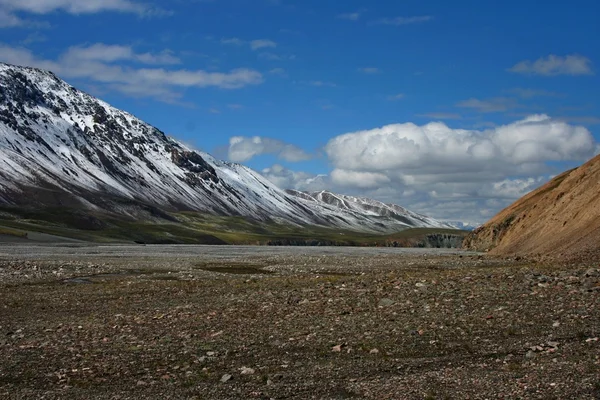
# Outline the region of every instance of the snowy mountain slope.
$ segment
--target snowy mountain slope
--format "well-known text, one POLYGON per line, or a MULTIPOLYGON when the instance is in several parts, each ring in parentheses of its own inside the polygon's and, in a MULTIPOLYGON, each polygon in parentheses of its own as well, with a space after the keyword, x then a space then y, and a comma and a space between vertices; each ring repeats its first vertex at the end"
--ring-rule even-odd
POLYGON ((193 151, 160 131, 129 114, 72 87, 50 72, 0 63, 0 203, 18 205, 67 206, 132 215, 141 207, 157 207, 168 211, 193 210, 219 215, 242 215, 258 220, 319 225, 374 232, 393 232, 408 226, 445 226, 435 220, 412 213, 398 206, 386 206, 374 201, 330 194, 305 198, 281 190, 255 171, 241 165, 220 161, 205 153, 193 151), (345 201, 349 207, 327 200, 331 196, 345 201))
POLYGON ((367 198, 356 197, 332 193, 328 191, 312 192, 301 192, 293 190, 286 190, 287 193, 293 195, 306 202, 315 204, 332 206, 336 210, 348 213, 356 216, 356 218, 365 217, 372 220, 392 221, 396 224, 408 227, 433 227, 438 228, 453 229, 453 226, 420 214, 412 212, 400 206, 392 204, 386 204, 379 201, 367 198))

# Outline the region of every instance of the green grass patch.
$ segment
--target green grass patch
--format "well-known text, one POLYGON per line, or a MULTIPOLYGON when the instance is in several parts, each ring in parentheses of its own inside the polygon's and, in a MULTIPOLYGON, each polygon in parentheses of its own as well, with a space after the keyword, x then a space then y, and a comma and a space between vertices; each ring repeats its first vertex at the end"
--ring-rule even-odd
POLYGON ((23 238, 27 238, 27 233, 23 231, 4 227, 0 227, 0 235, 15 236, 13 237, 23 238))
POLYGON ((318 226, 302 226, 295 224, 259 221, 240 216, 217 216, 194 212, 182 212, 169 214, 175 222, 160 219, 141 221, 125 217, 63 208, 25 209, 0 206, 0 224, 15 232, 30 231, 94 242, 134 242, 146 244, 228 244, 251 245, 352 246, 379 246, 420 247, 435 235, 464 237, 466 232, 456 230, 423 228, 409 229, 391 234, 375 234, 318 226))

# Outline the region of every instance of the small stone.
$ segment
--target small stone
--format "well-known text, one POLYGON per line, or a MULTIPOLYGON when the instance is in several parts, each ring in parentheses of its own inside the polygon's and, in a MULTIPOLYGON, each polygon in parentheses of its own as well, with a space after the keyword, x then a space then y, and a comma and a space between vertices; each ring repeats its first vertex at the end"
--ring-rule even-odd
POLYGON ((243 366, 243 367, 240 368, 241 375, 252 375, 255 373, 255 369, 243 366))
POLYGON ((560 322, 557 321, 553 323, 552 327, 556 328, 560 326, 561 325, 560 322))
POLYGON ((600 276, 600 270, 595 269, 591 268, 593 269, 589 269, 585 272, 585 276, 588 277, 596 277, 600 276))
POLYGON ((395 304, 395 301, 391 299, 387 298, 384 298, 380 300, 378 304, 379 307, 387 307, 391 306, 395 304))
POLYGON ((369 351, 371 352, 368 353, 373 354, 378 354, 379 352, 379 350, 375 348, 369 351))
POLYGON ((532 350, 530 350, 526 353, 525 358, 530 359, 532 359, 536 357, 536 355, 534 351, 532 350))
POLYGON ((332 347, 332 352, 341 352, 343 345, 339 344, 341 345, 336 345, 332 347))
POLYGON ((223 383, 225 383, 233 379, 233 376, 229 374, 225 374, 221 377, 220 381, 223 383))

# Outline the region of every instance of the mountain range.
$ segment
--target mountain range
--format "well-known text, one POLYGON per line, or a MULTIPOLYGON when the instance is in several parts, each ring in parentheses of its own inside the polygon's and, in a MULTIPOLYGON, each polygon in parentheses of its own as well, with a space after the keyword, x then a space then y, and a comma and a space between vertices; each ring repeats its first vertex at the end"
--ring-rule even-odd
POLYGON ((9 207, 49 208, 66 207, 93 213, 103 213, 135 219, 171 218, 170 212, 199 212, 217 216, 241 216, 254 221, 345 229, 359 232, 388 233, 416 227, 452 229, 451 225, 397 206, 370 199, 340 195, 326 191, 311 193, 280 189, 260 174, 242 165, 219 160, 206 153, 194 150, 139 119, 73 87, 48 71, 0 63, 0 204, 9 207))

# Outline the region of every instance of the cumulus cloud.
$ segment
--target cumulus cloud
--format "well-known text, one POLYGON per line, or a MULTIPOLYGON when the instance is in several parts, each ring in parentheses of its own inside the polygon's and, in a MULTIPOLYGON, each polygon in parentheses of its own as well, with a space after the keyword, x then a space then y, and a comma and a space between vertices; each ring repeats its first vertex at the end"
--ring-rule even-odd
POLYGON ((302 172, 293 171, 278 164, 276 164, 268 168, 263 169, 260 173, 280 188, 287 189, 293 189, 303 191, 317 191, 329 189, 330 190, 333 188, 328 175, 318 175, 302 172))
POLYGON ((588 129, 542 115, 533 115, 519 121, 485 130, 454 129, 441 122, 433 122, 421 126, 410 123, 390 125, 375 129, 350 133, 333 138, 324 149, 333 170, 326 175, 315 175, 291 171, 280 166, 265 169, 262 173, 280 187, 301 190, 330 190, 341 193, 374 198, 383 202, 399 204, 411 210, 445 220, 466 221, 472 224, 482 223, 517 199, 548 181, 553 175, 571 165, 581 162, 595 155, 600 148, 588 129))
POLYGON ((584 127, 574 125, 542 115, 534 115, 513 123, 484 130, 454 129, 439 121, 420 126, 410 123, 390 125, 375 129, 350 133, 333 138, 324 148, 333 169, 329 174, 332 187, 341 192, 371 197, 405 206, 410 209, 444 219, 483 222, 511 202, 547 181, 559 169, 553 163, 571 163, 580 162, 594 156, 599 147, 591 133, 584 127))
POLYGON ((133 97, 152 97, 162 101, 174 102, 182 96, 178 89, 196 87, 196 88, 215 87, 226 89, 235 89, 250 85, 260 84, 263 80, 262 74, 257 71, 245 68, 235 69, 228 72, 209 72, 202 70, 168 69, 161 66, 178 64, 180 60, 167 50, 156 53, 138 53, 131 46, 109 45, 100 43, 87 46, 75 46, 68 49, 55 60, 41 59, 25 48, 16 48, 0 43, 0 60, 11 64, 31 66, 50 70, 63 77, 85 79, 94 83, 101 83, 107 88, 133 97))
POLYGON ((264 154, 271 154, 275 155, 280 159, 290 162, 297 162, 307 160, 311 158, 309 154, 297 146, 275 139, 257 136, 251 137, 235 136, 230 138, 229 142, 228 155, 229 160, 236 162, 245 162, 257 156, 264 154))
POLYGON ((545 115, 534 115, 523 120, 484 131, 453 129, 442 123, 436 122, 421 126, 410 123, 389 125, 380 128, 341 135, 331 140, 325 147, 325 151, 336 168, 348 170, 378 172, 384 171, 388 174, 394 174, 410 172, 416 174, 430 173, 459 174, 470 171, 478 173, 489 169, 496 170, 499 164, 505 173, 517 172, 522 168, 550 161, 581 160, 591 156, 591 151, 595 146, 595 140, 586 128, 554 120, 545 115))
MULTIPOLYGON (((542 184, 547 180, 543 177, 528 177, 530 178, 512 179, 505 179, 501 181, 490 183, 492 184, 483 188, 482 193, 490 197, 510 199, 518 199, 542 184)), ((492 202, 488 202, 488 205, 495 204, 492 202)))
POLYGON ((580 55, 569 55, 565 56, 549 55, 550 56, 540 58, 535 61, 526 60, 518 63, 508 70, 511 72, 532 75, 552 76, 563 75, 593 75, 592 65, 589 59, 580 55))
POLYGON ((359 188, 369 189, 370 188, 376 188, 391 182, 391 179, 383 173, 348 170, 340 169, 334 169, 331 174, 331 178, 334 183, 341 186, 355 186, 359 188))

